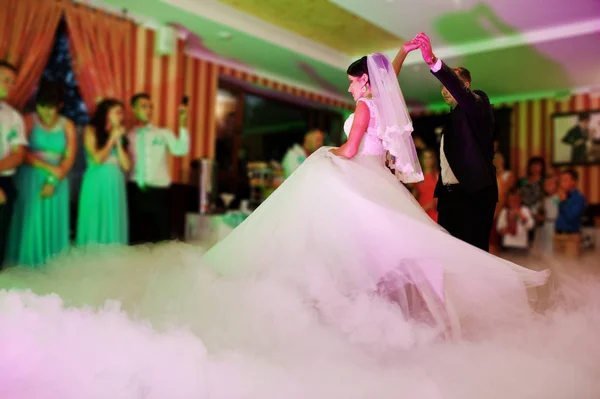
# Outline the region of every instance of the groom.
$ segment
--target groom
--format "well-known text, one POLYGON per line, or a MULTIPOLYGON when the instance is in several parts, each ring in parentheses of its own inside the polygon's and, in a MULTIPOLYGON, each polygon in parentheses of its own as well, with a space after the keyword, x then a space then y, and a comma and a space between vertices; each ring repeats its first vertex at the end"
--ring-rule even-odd
POLYGON ((419 45, 423 59, 429 66, 432 73, 443 85, 442 95, 451 110, 442 132, 440 154, 441 172, 439 176, 434 195, 438 200, 438 223, 448 231, 451 235, 485 251, 489 251, 489 241, 498 194, 495 168, 493 164, 494 146, 494 121, 492 107, 485 92, 471 89, 471 73, 464 67, 451 68, 435 56, 432 50, 430 40, 424 33, 420 33, 414 39, 419 45))

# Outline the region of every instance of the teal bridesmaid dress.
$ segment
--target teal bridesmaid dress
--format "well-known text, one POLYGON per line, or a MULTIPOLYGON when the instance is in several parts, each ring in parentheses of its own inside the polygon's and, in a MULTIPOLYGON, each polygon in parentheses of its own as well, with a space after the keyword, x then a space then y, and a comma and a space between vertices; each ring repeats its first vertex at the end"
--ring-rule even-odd
MULTIPOLYGON (((17 192, 17 196, 7 246, 7 264, 12 265, 19 265, 40 268, 50 259, 67 249, 69 245, 70 218, 69 213, 69 182, 67 177, 56 184, 54 194, 48 198, 41 198, 41 192, 50 174, 46 170, 23 164, 18 170, 14 179, 17 192)), ((30 134, 28 151, 33 153, 39 158, 53 165, 59 165, 63 160, 67 147, 67 140, 65 130, 66 118, 60 117, 54 127, 48 128, 41 125, 36 115, 34 119, 34 124, 30 134)))
POLYGON ((87 168, 83 176, 80 194, 76 240, 77 246, 88 246, 98 244, 119 244, 128 245, 128 220, 125 176, 123 171, 119 165, 116 148, 113 148, 108 158, 101 164, 95 163, 87 156, 87 168))

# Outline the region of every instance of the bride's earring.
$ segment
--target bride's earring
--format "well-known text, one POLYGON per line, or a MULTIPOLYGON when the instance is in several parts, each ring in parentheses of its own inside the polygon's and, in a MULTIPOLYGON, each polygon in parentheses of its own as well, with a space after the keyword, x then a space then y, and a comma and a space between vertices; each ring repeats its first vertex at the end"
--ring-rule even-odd
POLYGON ((364 95, 364 96, 369 97, 371 95, 370 88, 369 84, 368 83, 364 85, 362 90, 364 95))

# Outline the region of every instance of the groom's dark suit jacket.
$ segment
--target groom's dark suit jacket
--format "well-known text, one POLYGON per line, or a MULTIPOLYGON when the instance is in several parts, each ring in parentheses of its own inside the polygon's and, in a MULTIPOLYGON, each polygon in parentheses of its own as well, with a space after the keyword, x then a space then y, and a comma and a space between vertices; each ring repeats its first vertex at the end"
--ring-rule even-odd
MULTIPOLYGON (((493 110, 488 97, 484 92, 476 90, 470 90, 459 78, 453 70, 443 62, 441 69, 433 73, 453 96, 458 105, 451 111, 442 132, 444 136, 444 153, 448 162, 462 189, 467 193, 474 193, 484 189, 494 190, 497 196, 496 170, 493 164, 494 150, 494 121, 493 110)), ((443 185, 440 172, 435 192, 435 198, 440 195, 443 185)))

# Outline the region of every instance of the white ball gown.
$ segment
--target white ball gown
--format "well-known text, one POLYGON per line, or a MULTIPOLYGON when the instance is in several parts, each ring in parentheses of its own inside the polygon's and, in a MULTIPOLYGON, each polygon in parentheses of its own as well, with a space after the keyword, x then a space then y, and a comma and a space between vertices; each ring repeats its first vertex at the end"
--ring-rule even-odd
POLYGON ((596 388, 597 367, 574 361, 600 353, 599 347, 582 338, 577 341, 565 321, 539 321, 530 310, 525 287, 543 284, 548 274, 531 271, 487 254, 448 235, 425 214, 410 194, 384 165, 385 152, 375 132, 377 120, 372 118, 355 159, 338 159, 325 147, 314 154, 236 230, 201 257, 201 250, 182 244, 143 248, 118 248, 90 254, 73 253, 59 259, 44 272, 13 269, 0 273, 0 286, 11 289, 0 293, 0 398, 54 398, 239 399, 268 398, 425 398, 588 397, 596 388), (558 347, 551 357, 539 356, 550 346, 558 347))
MULTIPOLYGON (((334 156, 325 146, 308 158, 296 172, 244 223, 208 252, 205 258, 214 269, 221 273, 267 275, 293 290, 299 290, 328 320, 339 318, 334 324, 344 323, 346 312, 353 313, 354 301, 362 295, 381 294, 400 306, 405 322, 413 327, 427 325, 429 331, 456 336, 462 328, 495 324, 501 319, 530 313, 525 287, 542 285, 546 280, 548 272, 535 272, 491 255, 450 236, 426 214, 408 190, 396 178, 385 165, 386 152, 377 134, 377 114, 373 100, 363 99, 371 111, 369 126, 361 142, 357 156, 349 160, 334 156)), ((343 126, 348 135, 353 119, 352 114, 343 126)))

